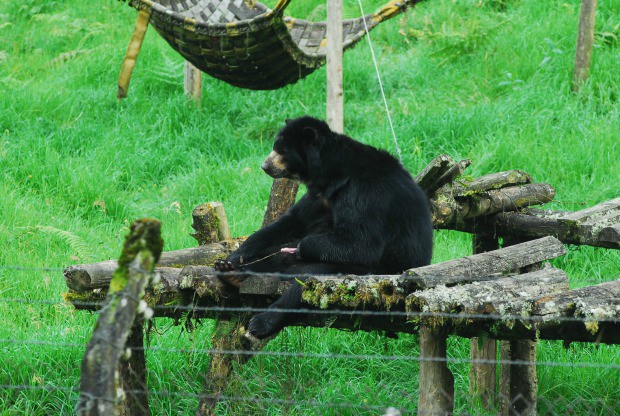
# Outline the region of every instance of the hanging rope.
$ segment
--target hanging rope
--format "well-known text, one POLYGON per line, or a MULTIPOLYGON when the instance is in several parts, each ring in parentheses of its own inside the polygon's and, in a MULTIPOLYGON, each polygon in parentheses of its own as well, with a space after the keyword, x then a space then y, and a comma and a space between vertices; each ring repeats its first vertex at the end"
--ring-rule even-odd
MULTIPOLYGON (((375 54, 366 20, 364 20, 364 25, 367 35, 368 42, 377 77, 386 112, 395 146, 399 159, 402 163, 402 154, 397 137, 395 132, 391 115, 379 69, 379 68, 375 54)), ((359 5, 361 14, 365 16, 363 6, 361 0, 357 0, 359 5)))

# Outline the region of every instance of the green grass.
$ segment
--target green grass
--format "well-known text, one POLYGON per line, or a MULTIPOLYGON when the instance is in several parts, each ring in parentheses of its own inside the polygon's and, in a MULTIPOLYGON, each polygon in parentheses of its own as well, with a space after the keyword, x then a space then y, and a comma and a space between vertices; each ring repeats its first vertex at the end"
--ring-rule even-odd
MULTIPOLYGON (((75 310, 61 302, 65 287, 61 269, 72 264, 117 258, 129 224, 138 217, 160 218, 167 251, 191 246, 191 209, 211 199, 224 202, 234 235, 247 235, 260 226, 271 182, 259 167, 284 119, 306 114, 325 117, 325 69, 296 84, 277 91, 261 92, 240 90, 206 77, 199 109, 183 97, 182 60, 149 28, 126 100, 120 103, 115 98, 116 80, 136 15, 134 10, 114 0, 96 2, 7 0, 0 3, 0 236, 0 415, 72 414, 76 402, 80 360, 97 316, 75 310)), ((405 165, 415 174, 439 152, 472 159, 471 176, 518 168, 555 187, 558 195, 550 208, 576 210, 620 196, 620 2, 599 0, 591 76, 578 95, 570 92, 579 2, 519 0, 438 0, 422 3, 405 18, 387 22, 371 34, 405 165)), ((417 338, 406 334, 393 341, 376 334, 338 332, 333 330, 288 328, 268 347, 268 351, 391 356, 404 357, 396 360, 264 356, 251 361, 236 374, 220 412, 231 414, 381 414, 374 406, 416 409, 418 362, 405 359, 418 354, 417 338), (233 400, 258 397, 272 400, 264 402, 233 400), (336 407, 343 403, 362 407, 336 407)), ((617 347, 574 344, 566 351, 558 342, 541 342, 538 352, 540 362, 591 363, 615 368, 573 368, 565 366, 539 366, 540 413, 620 414, 618 403, 620 351, 617 347)), ((207 353, 213 322, 203 321, 191 334, 159 318, 150 345, 159 348, 148 353, 149 385, 155 393, 151 400, 152 414, 193 414, 208 361, 207 353)), ((366 41, 345 54, 345 130, 353 137, 396 154, 366 41)), ((617 251, 572 247, 555 264, 567 271, 573 288, 618 278, 620 256, 617 251)), ((449 355, 464 362, 451 364, 456 380, 458 412, 478 413, 467 394, 468 341, 451 338, 449 355)), ((471 237, 457 232, 437 232, 434 262, 470 254, 471 237)), ((297 17, 324 18, 323 2, 293 1, 288 12, 297 17)), ((345 16, 358 16, 357 2, 345 1, 345 16)), ((366 13, 382 3, 365 4, 366 13)))

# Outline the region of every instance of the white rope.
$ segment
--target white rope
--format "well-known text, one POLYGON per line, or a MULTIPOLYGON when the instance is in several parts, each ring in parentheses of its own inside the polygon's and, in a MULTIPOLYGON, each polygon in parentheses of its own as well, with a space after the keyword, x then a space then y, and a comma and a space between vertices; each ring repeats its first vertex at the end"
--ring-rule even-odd
POLYGON ((358 2, 364 25, 372 58, 374 64, 379 85, 380 89, 382 95, 387 116, 392 134, 398 156, 400 161, 402 162, 402 154, 394 128, 388 104, 383 85, 377 61, 374 51, 369 31, 365 17, 365 14, 361 0, 358 0, 358 2))

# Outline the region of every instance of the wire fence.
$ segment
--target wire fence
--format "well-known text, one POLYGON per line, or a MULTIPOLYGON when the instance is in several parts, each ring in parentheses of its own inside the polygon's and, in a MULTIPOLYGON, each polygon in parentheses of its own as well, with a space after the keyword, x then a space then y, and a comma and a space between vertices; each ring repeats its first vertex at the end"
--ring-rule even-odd
MULTIPOLYGON (((214 414, 278 414, 389 415, 422 414, 418 408, 418 376, 420 365, 426 362, 445 362, 455 378, 454 406, 456 415, 499 414, 503 407, 516 405, 499 389, 493 395, 490 403, 482 404, 479 396, 470 392, 469 371, 473 365, 497 365, 495 378, 500 385, 502 366, 535 366, 538 373, 538 394, 535 405, 538 414, 620 415, 620 347, 614 345, 574 344, 567 350, 558 342, 551 341, 539 346, 537 360, 504 359, 499 355, 494 359, 477 359, 469 355, 469 340, 450 338, 447 357, 420 356, 417 335, 398 334, 396 340, 380 333, 346 332, 327 329, 287 329, 263 349, 215 348, 210 341, 219 328, 212 320, 197 320, 193 333, 186 333, 184 326, 175 327, 169 318, 155 318, 155 327, 149 331, 148 343, 133 350, 146 354, 146 385, 118 393, 117 402, 129 396, 148 400, 151 414, 193 414, 205 403, 210 403, 214 414), (215 392, 208 386, 221 381, 208 378, 212 357, 223 357, 236 363, 221 392, 215 392)), ((23 324, 24 331, 11 334, 5 331, 0 338, 3 365, 0 371, 0 414, 73 414, 80 398, 80 366, 97 314, 74 310, 72 305, 59 298, 28 299, 22 296, 9 297, 6 290, 0 300, 0 309, 7 319, 12 311, 14 321, 7 327, 20 327, 19 322, 36 318, 36 323, 23 324)), ((157 305, 154 311, 172 309, 190 317, 196 312, 231 312, 245 315, 263 312, 265 308, 186 305, 157 305)), ((370 316, 386 319, 425 317, 429 314, 398 311, 311 310, 313 314, 341 315, 354 319, 370 316)), ((517 319, 534 323, 542 318, 535 316, 480 314, 461 314, 462 319, 517 319)), ((0 266, 5 272, 18 271, 33 275, 33 281, 38 273, 62 273, 62 269, 13 266, 0 266)), ((587 324, 589 319, 577 317, 559 317, 561 321, 587 324)), ((102 303, 77 301, 76 306, 98 309, 102 303)), ((308 309, 284 310, 288 313, 310 313, 308 309)), ((455 318, 453 314, 434 314, 440 316, 455 318)), ((618 324, 619 319, 607 319, 609 323, 618 324)), ((521 403, 521 408, 529 408, 530 403, 521 403)))

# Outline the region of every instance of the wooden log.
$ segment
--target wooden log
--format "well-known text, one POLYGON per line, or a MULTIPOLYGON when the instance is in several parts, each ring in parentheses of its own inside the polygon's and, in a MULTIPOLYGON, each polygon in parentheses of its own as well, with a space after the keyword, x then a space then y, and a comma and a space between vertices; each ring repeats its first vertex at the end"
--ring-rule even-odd
POLYGON ((101 311, 93 334, 86 348, 81 367, 80 399, 77 408, 80 415, 110 415, 115 412, 116 404, 120 402, 115 373, 131 329, 141 306, 140 301, 151 278, 152 272, 161 253, 163 242, 161 238, 161 224, 154 220, 140 220, 133 223, 123 249, 119 262, 119 267, 111 283, 106 305, 101 311))
POLYGON ((440 327, 422 324, 420 328, 420 354, 418 415, 452 415, 454 410, 454 378, 447 366, 447 333, 440 327))
POLYGON ((437 264, 409 270, 405 274, 419 278, 413 281, 417 288, 431 287, 437 284, 437 278, 426 278, 426 276, 445 276, 441 283, 447 285, 455 283, 449 277, 459 277, 488 276, 497 273, 506 273, 513 272, 522 267, 560 256, 566 252, 561 242, 553 237, 545 237, 540 239, 484 253, 474 255, 437 264))
POLYGON ((184 92, 187 97, 198 104, 201 100, 202 96, 202 75, 201 71, 194 66, 189 62, 185 60, 184 69, 184 92))
POLYGON ((438 187, 434 185, 442 175, 444 175, 455 163, 454 159, 447 155, 441 154, 434 159, 415 177, 415 181, 425 192, 429 198, 433 196, 438 187))
POLYGON ((587 209, 571 213, 560 211, 555 211, 527 209, 516 212, 499 213, 489 221, 486 227, 500 235, 511 235, 523 238, 534 238, 546 235, 551 235, 567 243, 620 249, 620 197, 587 209))
MULTIPOLYGON (((568 281, 564 271, 551 267, 546 267, 545 269, 512 277, 486 282, 476 282, 462 286, 448 287, 443 286, 411 293, 407 298, 407 311, 418 311, 426 313, 441 313, 446 314, 454 311, 458 311, 463 314, 505 314, 520 315, 525 300, 547 294, 553 294, 568 290, 568 281)), ((460 322, 454 318, 444 315, 431 317, 439 325, 444 325, 446 320, 450 320, 456 326, 460 322)), ((480 320, 483 325, 486 320, 480 320)), ((463 318, 467 320, 472 318, 463 318)))
POLYGON ((449 169, 437 180, 433 186, 433 188, 440 189, 444 186, 453 182, 456 178, 461 176, 466 168, 471 164, 471 160, 466 159, 458 162, 449 169))
POLYGON ((512 363, 502 365, 500 369, 500 415, 505 416, 513 415, 534 416, 537 414, 536 409, 537 391, 538 381, 536 371, 536 342, 528 340, 515 340, 513 341, 502 341, 500 344, 500 360, 504 363, 512 363))
POLYGON ((272 223, 288 210, 294 203, 299 187, 299 182, 283 178, 273 180, 273 183, 266 211, 263 220, 262 226, 264 227, 272 223))
POLYGON ((493 189, 501 189, 509 186, 522 185, 532 183, 532 179, 530 175, 520 170, 510 170, 512 171, 507 171, 489 174, 478 178, 476 178, 469 182, 464 181, 460 181, 453 186, 452 192, 455 197, 464 197, 493 189))
MULTIPOLYGON (((488 319, 458 316, 466 312, 459 307, 443 318, 450 322, 449 327, 452 334, 468 338, 483 335, 506 340, 533 339, 562 340, 569 342, 598 342, 610 344, 620 344, 620 308, 618 300, 616 281, 578 290, 574 295, 576 300, 571 300, 571 291, 566 292, 566 301, 560 301, 561 297, 548 294, 542 297, 538 294, 531 298, 524 297, 511 299, 509 305, 491 302, 480 305, 481 312, 469 311, 479 315, 490 315, 488 319), (556 309, 550 309, 553 304, 561 305, 556 309), (566 321, 566 317, 579 319, 566 321), (501 309, 502 314, 492 313, 501 309)), ((174 299, 165 303, 161 300, 157 305, 173 303, 175 307, 153 307, 156 317, 168 317, 178 319, 190 312, 196 318, 233 318, 239 314, 238 307, 260 308, 269 306, 285 289, 288 282, 256 286, 273 288, 268 293, 261 288, 258 294, 247 293, 240 297, 235 295, 235 289, 228 288, 230 295, 212 297, 208 295, 222 287, 221 282, 212 281, 214 289, 200 289, 203 297, 199 297, 193 288, 184 285, 184 289, 176 292, 176 298, 165 298, 162 294, 160 299, 174 299), (213 310, 207 308, 211 306, 218 307, 213 310), (233 308, 228 311, 221 308, 233 308), (184 307, 191 304, 196 306, 184 307)), ((388 315, 381 313, 389 311, 379 309, 368 303, 366 311, 338 306, 339 311, 320 311, 314 312, 312 308, 320 308, 320 302, 307 310, 307 315, 294 325, 316 327, 331 327, 336 329, 417 333, 417 325, 415 321, 420 312, 415 308, 409 309, 410 317, 402 310, 393 305, 388 315)), ((82 294, 76 308, 91 310, 100 309, 94 302, 101 300, 101 294, 91 292, 82 294)), ((332 310, 338 302, 332 302, 331 298, 322 305, 332 310)), ((315 279, 346 279, 341 276, 322 276, 315 279)), ((145 299, 151 299, 151 289, 147 289, 145 299)), ((358 285, 365 276, 355 276, 358 285)), ((322 298, 311 293, 310 298, 322 298)), ((262 276, 252 276, 258 280, 262 276)), ((195 282, 205 282, 199 279, 195 282)))
POLYGON ((490 215, 501 212, 514 211, 528 206, 549 203, 555 195, 555 190, 549 184, 537 183, 491 190, 470 195, 454 196, 448 193, 439 193, 435 199, 430 201, 433 208, 433 221, 436 227, 458 229, 464 228, 463 224, 469 220, 490 215))
MULTIPOLYGON (((70 266, 64 270, 64 276, 68 287, 71 291, 78 292, 84 292, 98 288, 105 288, 109 286, 111 276, 118 265, 116 259, 95 263, 70 266)), ((178 250, 162 253, 157 266, 172 267, 182 267, 186 265, 212 265, 215 260, 226 257, 232 250, 236 243, 232 243, 226 244, 215 243, 193 248, 178 250)))
POLYGON ((543 296, 533 300, 530 304, 528 314, 532 316, 538 316, 547 318, 536 325, 542 336, 548 336, 548 332, 553 332, 567 341, 590 338, 597 342, 613 344, 620 340, 620 279, 602 283, 598 285, 585 287, 550 296, 543 296), (578 318, 573 320, 554 321, 553 316, 557 319, 568 318, 578 318))
POLYGON ((125 393, 122 403, 117 410, 119 416, 147 416, 151 413, 149 412, 148 391, 146 381, 146 361, 144 345, 144 331, 142 322, 134 322, 126 343, 126 350, 129 356, 122 358, 118 366, 120 387, 125 393))
POLYGON ((589 76, 591 56, 594 43, 595 19, 597 4, 597 0, 581 0, 581 5, 576 52, 575 56, 573 77, 572 88, 574 92, 577 92, 582 84, 586 81, 589 76))
MULTIPOLYGON (((496 380, 497 364, 495 363, 497 355, 497 340, 493 338, 485 336, 486 337, 475 337, 470 340, 470 354, 471 362, 469 374, 469 390, 470 396, 486 410, 492 411, 495 402, 496 394, 496 380)), ((478 234, 474 234, 472 243, 474 254, 478 254, 499 249, 499 243, 498 239, 492 236, 478 234)))
POLYGON ((195 207, 192 214, 193 221, 192 226, 197 233, 190 234, 198 241, 199 245, 202 245, 219 242, 223 240, 229 240, 231 237, 228 221, 223 203, 219 202, 211 202, 195 207))

